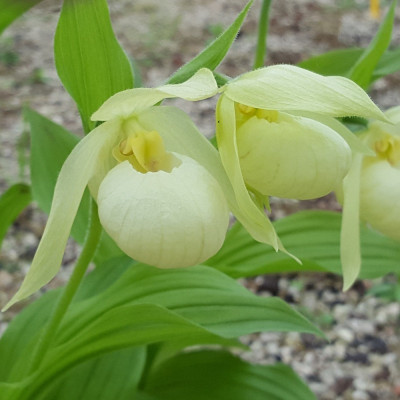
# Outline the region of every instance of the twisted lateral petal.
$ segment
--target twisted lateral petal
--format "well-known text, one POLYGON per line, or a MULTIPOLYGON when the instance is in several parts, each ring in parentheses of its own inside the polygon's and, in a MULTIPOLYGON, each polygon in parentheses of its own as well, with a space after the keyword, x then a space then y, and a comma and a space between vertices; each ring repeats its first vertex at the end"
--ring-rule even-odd
POLYGON ((325 115, 337 117, 344 116, 359 116, 387 121, 386 117, 376 106, 359 86, 349 79, 341 77, 325 77, 295 66, 287 65, 275 65, 247 73, 228 83, 225 88, 225 94, 234 101, 253 107, 271 110, 290 111, 302 111, 315 112, 325 115))
POLYGON ((219 150, 222 162, 228 175, 229 179, 234 190, 240 213, 237 217, 253 237, 258 241, 269 244, 278 251, 279 247, 277 235, 272 224, 261 208, 257 206, 251 197, 245 185, 240 166, 237 146, 236 141, 236 126, 234 103, 227 97, 222 95, 219 100, 217 106, 217 137, 219 150))
POLYGON ((100 186, 98 198, 99 214, 102 225, 123 251, 131 257, 139 261, 162 268, 172 268, 185 267, 201 263, 216 253, 222 246, 229 223, 229 213, 225 197, 218 183, 206 169, 189 157, 173 154, 177 165, 169 172, 162 171, 142 173, 135 170, 129 162, 125 161, 113 168, 108 174, 100 186))
POLYGON ((160 86, 156 88, 139 88, 126 90, 118 93, 108 99, 90 118, 94 121, 106 121, 116 117, 127 117, 135 113, 141 112, 167 98, 173 98, 177 97, 191 101, 196 101, 211 97, 218 92, 218 88, 212 72, 206 68, 202 68, 188 80, 180 84, 171 84, 160 86))
POLYGON ((363 155, 359 153, 354 153, 352 163, 349 172, 343 181, 343 206, 342 221, 340 243, 341 258, 343 277, 343 290, 348 290, 357 278, 360 271, 361 265, 360 235, 359 226, 360 219, 359 215, 360 183, 360 177, 363 155))
POLYGON ((77 144, 65 162, 60 172, 56 185, 51 209, 46 227, 30 269, 19 290, 5 307, 4 310, 38 290, 55 276, 60 267, 66 243, 80 202, 87 183, 96 169, 102 162, 101 154, 104 149, 112 147, 118 137, 120 126, 120 120, 114 120, 103 124, 94 130, 77 144))

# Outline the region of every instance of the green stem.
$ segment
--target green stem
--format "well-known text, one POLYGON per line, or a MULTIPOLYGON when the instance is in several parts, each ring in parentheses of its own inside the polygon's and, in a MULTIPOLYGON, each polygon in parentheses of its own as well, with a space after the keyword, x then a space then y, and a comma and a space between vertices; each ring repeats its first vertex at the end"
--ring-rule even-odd
POLYGON ((31 373, 37 370, 44 358, 48 350, 51 346, 61 322, 77 290, 95 252, 101 233, 101 225, 98 216, 97 204, 92 200, 91 214, 88 232, 86 238, 82 251, 69 281, 60 296, 55 306, 49 322, 44 331, 40 339, 33 355, 30 370, 31 373))
POLYGON ((253 70, 264 66, 264 62, 266 54, 266 42, 268 30, 269 22, 269 15, 270 7, 272 0, 263 0, 260 14, 258 31, 258 35, 257 44, 254 62, 253 70))

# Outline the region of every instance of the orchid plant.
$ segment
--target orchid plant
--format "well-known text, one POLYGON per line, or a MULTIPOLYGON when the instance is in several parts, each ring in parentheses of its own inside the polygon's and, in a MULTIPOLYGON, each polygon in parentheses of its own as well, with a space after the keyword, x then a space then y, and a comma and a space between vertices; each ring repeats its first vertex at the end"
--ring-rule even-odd
MULTIPOLYGON (((307 244, 298 246, 269 219, 270 196, 303 200, 314 199, 336 191, 344 206, 340 246, 338 229, 312 213, 305 219, 315 230, 307 242, 318 248, 323 260, 326 253, 334 254, 336 271, 342 274, 346 290, 362 272, 358 215, 381 233, 399 241, 398 191, 389 192, 397 180, 400 152, 398 107, 383 114, 360 86, 370 82, 382 53, 382 41, 389 40, 394 14, 394 2, 373 43, 357 58, 347 76, 329 76, 293 65, 264 66, 265 36, 260 33, 254 70, 232 79, 215 72, 232 43, 253 1, 249 2, 229 28, 194 59, 179 69, 165 84, 155 88, 133 87, 134 78, 128 60, 112 32, 106 0, 64 0, 55 37, 55 60, 60 79, 77 104, 86 136, 80 140, 30 109, 25 114, 32 131, 32 188, 27 187, 41 207, 49 211, 49 217, 31 266, 21 286, 2 311, 37 292, 58 273, 70 234, 84 246, 68 284, 61 290, 47 292, 18 315, 0 340, 0 398, 15 400, 43 400, 73 398, 201 399, 212 398, 231 399, 263 398, 312 400, 316 397, 287 365, 261 366, 248 364, 225 349, 244 346, 234 339, 245 334, 266 330, 308 332, 324 336, 320 330, 280 299, 257 297, 232 279, 261 273, 255 261, 261 250, 264 273, 273 272, 270 266, 280 260, 288 270, 323 268, 325 263, 308 251, 307 244), (194 102, 219 96, 215 114, 216 142, 212 144, 181 109, 166 104, 172 97, 194 102), (46 164, 44 129, 54 132, 51 146, 62 146, 63 155, 41 173, 34 160, 38 156, 46 164), (354 117, 373 121, 358 136, 339 118, 354 117), (334 235, 334 253, 315 240, 321 228, 334 235), (56 170, 57 181, 44 190, 46 174, 56 170), (215 350, 183 351, 193 345, 217 345, 215 350), (244 254, 241 269, 230 258, 244 254), (93 272, 84 276, 92 259, 97 264, 93 272), (211 388, 207 381, 211 375, 218 383, 211 388), (383 215, 378 203, 393 211, 383 215), (238 232, 251 238, 246 246, 238 232), (34 147, 35 136, 41 139, 41 146, 34 147), (237 222, 230 229, 231 214, 237 222), (200 379, 201 389, 191 380, 200 379), (180 382, 182 372, 188 382, 180 382), (107 59, 107 68, 99 61, 107 59), (259 385, 253 379, 263 377, 259 385)), ((260 32, 266 32, 270 1, 264 1, 260 19, 260 32)), ((4 0, 10 11, 9 24, 29 6, 17 7, 4 0)), ((0 207, 21 187, 16 186, 3 195, 0 207)), ((370 232, 378 247, 382 237, 370 232)), ((21 209, 31 197, 24 192, 21 209)), ((308 235, 301 228, 298 235, 308 235)))

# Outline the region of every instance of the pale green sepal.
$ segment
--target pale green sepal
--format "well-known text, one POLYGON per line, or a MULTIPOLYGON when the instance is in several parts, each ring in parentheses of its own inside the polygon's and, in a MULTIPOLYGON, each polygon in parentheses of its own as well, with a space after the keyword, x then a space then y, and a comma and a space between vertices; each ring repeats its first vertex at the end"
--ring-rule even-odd
POLYGON ((347 78, 339 77, 325 77, 292 65, 274 65, 247 73, 230 82, 225 89, 225 94, 232 100, 253 107, 271 110, 288 111, 307 111, 335 117, 350 116, 358 116, 368 118, 375 118, 380 120, 387 121, 386 117, 359 86, 347 78))
POLYGON ((204 99, 214 96, 218 91, 218 87, 212 72, 208 69, 202 68, 194 74, 191 78, 184 82, 179 84, 169 84, 154 88, 139 88, 126 90, 118 93, 111 97, 92 115, 91 120, 96 121, 106 121, 116 117, 127 117, 145 110, 150 107, 167 98, 173 98, 178 97, 190 101, 195 101, 204 99))
POLYGON ((113 147, 121 124, 120 120, 116 119, 101 125, 79 142, 65 162, 60 172, 56 185, 52 204, 47 224, 43 235, 29 271, 24 280, 19 290, 3 309, 3 312, 17 302, 31 295, 51 280, 57 273, 60 267, 65 248, 76 213, 84 191, 89 180, 102 162, 102 149, 113 147))
POLYGON ((359 224, 360 222, 359 210, 360 198, 360 178, 363 155, 359 153, 354 153, 352 165, 348 173, 343 182, 343 207, 341 233, 340 241, 341 259, 343 275, 343 291, 349 289, 357 278, 361 268, 360 232, 359 224))
POLYGON ((352 132, 343 124, 339 121, 332 117, 326 116, 320 114, 309 112, 302 112, 300 113, 293 113, 291 114, 307 117, 316 120, 329 127, 338 133, 347 143, 353 152, 358 152, 365 155, 370 156, 375 156, 375 152, 369 147, 364 143, 352 132))
POLYGON ((257 207, 256 203, 251 197, 245 185, 240 166, 236 140, 236 122, 234 104, 228 97, 222 95, 218 101, 216 114, 217 120, 216 136, 221 159, 235 193, 236 200, 243 217, 237 216, 239 220, 256 240, 271 245, 276 250, 280 249, 279 248, 277 235, 271 222, 261 208, 257 207))

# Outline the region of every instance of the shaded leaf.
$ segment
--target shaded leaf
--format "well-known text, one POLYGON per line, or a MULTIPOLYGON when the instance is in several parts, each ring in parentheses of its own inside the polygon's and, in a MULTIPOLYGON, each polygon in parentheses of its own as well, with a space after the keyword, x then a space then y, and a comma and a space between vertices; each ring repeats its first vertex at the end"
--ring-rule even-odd
POLYGON ((18 183, 20 184, 15 184, 7 189, 7 191, 2 194, 0 198, 0 248, 7 231, 11 225, 18 216, 25 208, 31 201, 32 197, 30 188, 27 184, 18 183))
MULTIPOLYGON (((340 247, 341 213, 322 211, 302 211, 281 219, 274 223, 277 232, 288 250, 300 258, 304 264, 300 265, 281 253, 277 253, 267 246, 253 240, 243 227, 237 224, 230 230, 222 249, 206 263, 235 278, 252 276, 260 274, 292 272, 297 271, 326 271, 341 275, 340 247)), ((398 243, 362 226, 361 233, 362 267, 360 277, 370 279, 382 276, 388 273, 400 271, 400 247, 398 243)))
POLYGON ((135 398, 135 394, 137 387, 144 365, 146 352, 144 347, 135 347, 133 348, 120 350, 97 357, 87 361, 73 368, 65 375, 51 383, 45 390, 43 394, 39 395, 35 400, 69 400, 74 399, 97 400, 128 400, 135 398))
POLYGON ((77 104, 84 126, 85 132, 89 132, 95 125, 90 119, 91 114, 97 110, 104 101, 117 92, 133 87, 133 76, 131 66, 129 61, 116 39, 112 29, 106 0, 65 0, 62 9, 55 36, 55 62, 58 74, 63 84, 77 104))
POLYGON ((200 351, 179 355, 164 362, 155 372, 151 373, 143 391, 163 400, 184 400, 188 399, 195 400, 207 400, 211 399, 226 400, 242 400, 246 399, 257 400, 316 400, 315 396, 306 385, 295 373, 291 368, 283 364, 277 364, 272 366, 258 365, 252 365, 226 352, 206 351, 200 351))
POLYGON ((123 304, 153 303, 165 307, 187 319, 206 328, 219 335, 230 338, 258 331, 299 331, 320 334, 318 330, 303 317, 292 309, 283 301, 277 298, 259 298, 230 278, 210 268, 200 266, 180 269, 163 270, 144 265, 136 264, 124 272, 117 281, 105 291, 98 295, 81 302, 71 309, 60 331, 58 342, 62 343, 71 339, 86 326, 110 310, 123 304))
POLYGON ((19 17, 32 7, 37 4, 41 2, 41 0, 0 0, 0 11, 1 9, 0 18, 0 34, 16 19, 19 17))

